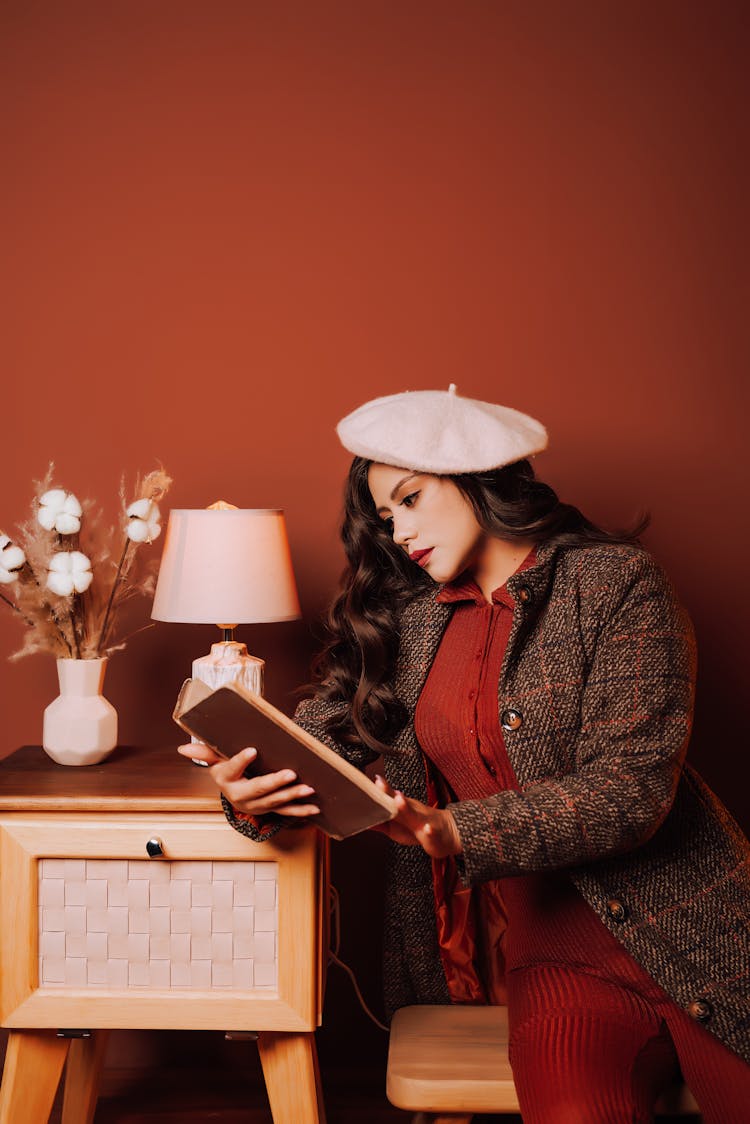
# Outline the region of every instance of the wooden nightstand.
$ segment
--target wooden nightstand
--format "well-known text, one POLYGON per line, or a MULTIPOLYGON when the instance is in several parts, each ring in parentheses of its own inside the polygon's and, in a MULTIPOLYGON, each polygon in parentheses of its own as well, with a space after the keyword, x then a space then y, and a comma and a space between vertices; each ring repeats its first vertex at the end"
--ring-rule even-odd
POLYGON ((119 749, 102 765, 78 768, 55 765, 39 747, 23 747, 0 764, 0 1020, 11 1031, 0 1094, 0 1124, 40 1124, 48 1118, 67 1056, 63 1124, 90 1124, 108 1028, 172 1028, 256 1032, 274 1124, 325 1124, 313 1031, 321 1017, 326 922, 328 843, 313 827, 282 832, 268 843, 256 844, 236 833, 225 820, 214 784, 204 771, 178 756, 175 749, 119 749), (59 1031, 92 1031, 91 1038, 57 1037, 59 1031))

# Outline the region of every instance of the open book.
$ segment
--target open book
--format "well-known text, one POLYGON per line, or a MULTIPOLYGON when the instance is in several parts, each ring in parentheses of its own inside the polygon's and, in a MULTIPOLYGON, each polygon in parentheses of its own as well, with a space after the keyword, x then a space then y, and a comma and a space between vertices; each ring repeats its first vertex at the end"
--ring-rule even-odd
POLYGON ((369 778, 314 737, 262 697, 249 691, 236 680, 215 690, 197 679, 187 679, 181 690, 172 716, 181 728, 210 746, 223 756, 231 757, 246 746, 255 746, 258 755, 245 773, 249 776, 290 768, 295 771, 300 782, 314 787, 316 795, 303 798, 305 803, 314 801, 321 809, 319 814, 305 819, 336 839, 342 839, 392 818, 396 810, 393 800, 379 790, 369 778))

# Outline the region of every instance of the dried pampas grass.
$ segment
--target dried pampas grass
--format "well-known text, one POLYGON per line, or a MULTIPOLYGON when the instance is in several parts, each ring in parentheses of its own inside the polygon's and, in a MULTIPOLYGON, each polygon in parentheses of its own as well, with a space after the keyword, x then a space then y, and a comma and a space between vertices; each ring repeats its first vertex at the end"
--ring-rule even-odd
MULTIPOLYGON (((53 488, 54 464, 50 463, 45 479, 35 482, 35 497, 30 518, 19 526, 14 542, 25 552, 26 560, 12 584, 0 586, 0 597, 28 627, 22 645, 10 658, 15 659, 43 650, 59 658, 99 658, 122 648, 130 637, 118 638, 115 630, 121 604, 137 596, 152 596, 159 562, 142 558, 142 550, 148 543, 133 541, 127 533, 131 521, 126 510, 136 501, 146 499, 156 504, 164 498, 173 480, 161 467, 137 479, 128 502, 124 478, 120 485, 121 514, 118 526, 107 525, 102 511, 89 498, 82 503, 81 531, 66 536, 44 529, 37 519, 41 497, 53 488), (89 559, 93 575, 92 583, 82 592, 73 591, 62 597, 46 587, 50 562, 55 553, 79 551, 89 559)), ((158 530, 158 508, 149 526, 158 530)))

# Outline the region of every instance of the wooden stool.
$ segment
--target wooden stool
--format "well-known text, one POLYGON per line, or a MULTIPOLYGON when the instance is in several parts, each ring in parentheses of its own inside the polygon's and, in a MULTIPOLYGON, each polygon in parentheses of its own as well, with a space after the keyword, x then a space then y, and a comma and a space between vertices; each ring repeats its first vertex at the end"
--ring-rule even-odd
MULTIPOLYGON (((508 1031, 507 1008, 498 1006, 455 1006, 414 1006, 400 1009, 393 1018, 390 1035, 386 1090, 389 1101, 397 1107, 417 1113, 413 1124, 468 1124, 474 1113, 520 1113, 508 1056, 508 1031)), ((679 1085, 661 1098, 656 1111, 664 1115, 699 1114, 695 1100, 684 1085, 679 1085)))

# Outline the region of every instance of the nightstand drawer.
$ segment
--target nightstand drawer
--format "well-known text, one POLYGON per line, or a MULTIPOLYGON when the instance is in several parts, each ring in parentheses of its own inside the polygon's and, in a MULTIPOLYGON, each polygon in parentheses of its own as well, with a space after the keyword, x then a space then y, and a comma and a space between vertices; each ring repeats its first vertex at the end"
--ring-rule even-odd
POLYGON ((321 915, 326 845, 314 829, 288 831, 268 843, 254 844, 231 829, 220 813, 14 813, 0 814, 0 923, 4 937, 0 954, 0 1018, 6 1027, 175 1027, 307 1031, 319 1023, 321 915))

